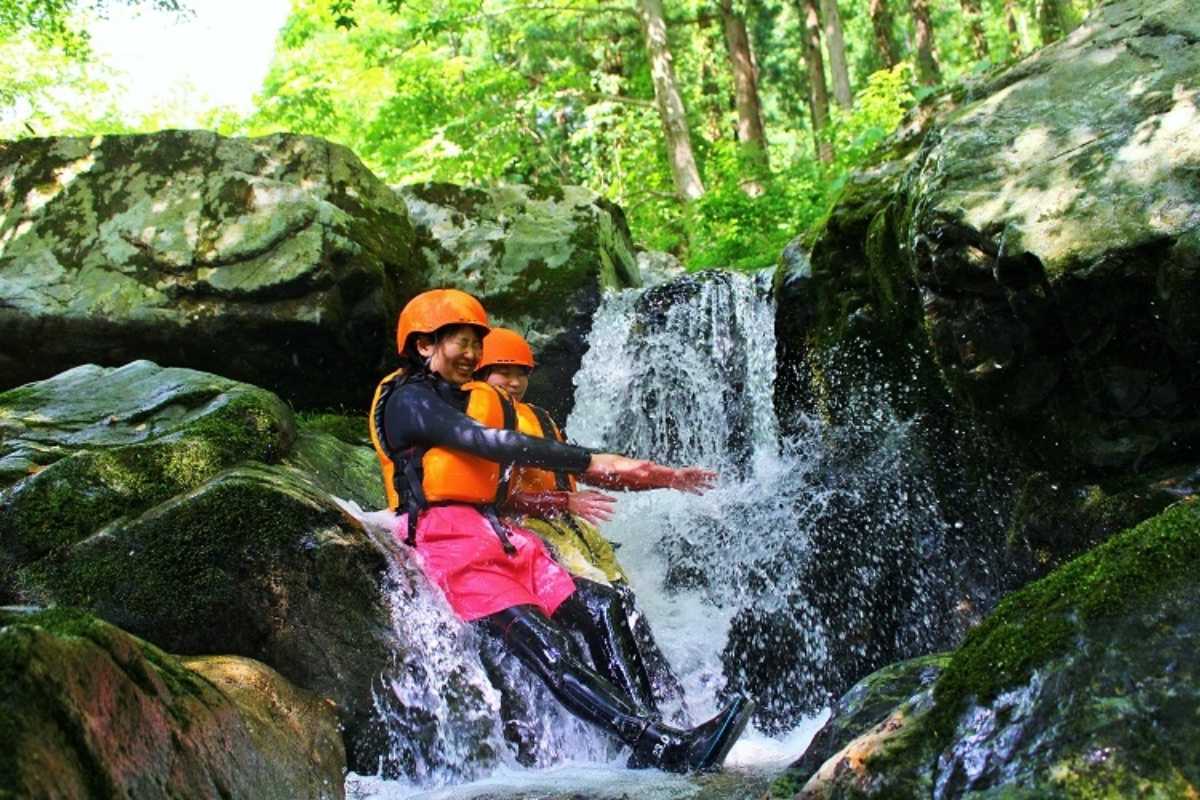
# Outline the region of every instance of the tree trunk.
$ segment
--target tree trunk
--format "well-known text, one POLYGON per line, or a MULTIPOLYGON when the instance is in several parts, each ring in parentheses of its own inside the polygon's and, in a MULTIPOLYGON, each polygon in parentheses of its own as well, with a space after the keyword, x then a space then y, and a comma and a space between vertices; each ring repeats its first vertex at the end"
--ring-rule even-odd
POLYGON ((917 69, 919 83, 926 85, 935 85, 941 82, 940 70, 934 50, 933 29, 929 14, 928 0, 909 0, 916 31, 917 69))
POLYGON ((979 0, 960 0, 960 2, 971 39, 973 52, 977 60, 983 60, 988 58, 988 46, 983 26, 983 18, 979 0))
POLYGON ((829 100, 821 51, 821 27, 816 0, 799 0, 799 8, 804 24, 802 39, 802 49, 809 79, 810 103, 814 127, 814 138, 818 158, 825 163, 830 163, 833 159, 832 145, 822 136, 827 126, 829 118, 829 100))
POLYGON ((1020 56, 1023 49, 1021 39, 1019 26, 1017 18, 1016 0, 1004 0, 1004 11, 1009 40, 1009 52, 1011 57, 1016 58, 1020 56))
POLYGON ((900 62, 899 49, 894 36, 894 22, 886 0, 870 0, 868 9, 872 24, 876 48, 883 59, 887 68, 894 68, 900 62))
POLYGON ((720 5, 724 31, 734 81, 735 103, 737 114, 737 137, 744 157, 744 161, 751 174, 741 185, 743 190, 752 197, 761 195, 764 190, 761 180, 769 171, 768 153, 760 100, 757 87, 757 75, 744 18, 733 9, 733 0, 721 0, 720 5))
POLYGON ((845 109, 851 109, 853 101, 848 71, 842 27, 836 0, 820 0, 820 12, 824 27, 826 47, 829 55, 834 97, 839 106, 845 109))
POLYGON ((637 12, 644 32, 657 106, 662 120, 668 153, 677 195, 685 202, 697 199, 705 193, 694 157, 684 104, 678 89, 668 42, 662 0, 637 0, 637 12))
POLYGON ((1037 0, 1037 16, 1043 44, 1048 44, 1061 38, 1072 31, 1076 26, 1077 22, 1068 0, 1037 0))

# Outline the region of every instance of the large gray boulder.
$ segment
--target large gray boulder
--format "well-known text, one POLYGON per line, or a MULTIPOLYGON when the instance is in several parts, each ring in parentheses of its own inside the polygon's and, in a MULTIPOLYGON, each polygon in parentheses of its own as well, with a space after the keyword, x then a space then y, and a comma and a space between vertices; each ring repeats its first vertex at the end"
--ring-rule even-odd
MULTIPOLYGON (((849 391, 831 365, 878 367, 894 387, 920 381, 925 405, 948 398, 957 408, 986 421, 1029 459, 1049 468, 1118 471, 1171 462, 1181 449, 1200 443, 1200 315, 1195 298, 1200 295, 1200 88, 1200 23, 1191 0, 1104 3, 1070 36, 989 78, 962 87, 898 137, 890 159, 852 179, 825 227, 813 239, 806 269, 779 269, 781 374, 815 384, 812 395, 829 404, 849 391), (846 357, 865 341, 868 354, 857 363, 846 357)), ((781 405, 796 391, 783 381, 781 405)))
POLYGON ((0 144, 0 341, 0 389, 43 378, 80 364, 119 365, 138 358, 215 372, 271 389, 298 406, 362 406, 393 348, 391 332, 401 302, 424 286, 413 255, 413 234, 404 204, 346 148, 315 138, 280 134, 256 139, 228 138, 206 131, 168 131, 146 135, 32 139, 0 144))
POLYGON ((237 797, 328 800, 344 798, 345 756, 334 710, 321 698, 294 687, 273 670, 249 659, 218 657, 183 661, 82 612, 64 609, 38 611, 0 608, 0 728, 5 740, 0 752, 0 797, 56 797, 220 798, 237 797))
POLYGON ((531 383, 530 398, 563 421, 569 413, 573 400, 572 378, 582 359, 593 314, 604 289, 641 286, 640 271, 631 236, 622 209, 587 189, 573 185, 549 190, 517 185, 475 189, 438 182, 402 186, 398 191, 407 204, 428 286, 461 288, 480 298, 495 324, 516 329, 527 337, 537 353, 539 366, 531 383))

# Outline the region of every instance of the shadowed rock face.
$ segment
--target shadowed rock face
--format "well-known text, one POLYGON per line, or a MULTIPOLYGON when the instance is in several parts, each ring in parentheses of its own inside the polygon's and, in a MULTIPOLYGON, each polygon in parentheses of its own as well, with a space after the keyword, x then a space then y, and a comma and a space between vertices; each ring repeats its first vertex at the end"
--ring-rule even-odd
POLYGON ((407 185, 400 189, 417 235, 417 248, 429 287, 454 287, 470 292, 482 301, 494 324, 513 328, 525 334, 537 353, 538 367, 532 378, 529 398, 563 421, 570 412, 573 397, 572 378, 579 367, 594 312, 603 289, 641 286, 641 277, 631 236, 621 209, 586 188, 569 186, 547 192, 518 185, 480 189, 437 183, 407 185))
POLYGON ((47 377, 78 364, 118 365, 137 358, 204 369, 269 388, 299 406, 362 406, 393 347, 391 331, 402 300, 423 286, 413 258, 413 235, 404 204, 345 148, 313 138, 279 134, 257 139, 228 138, 204 131, 170 131, 148 135, 34 139, 0 145, 0 389, 47 377))
POLYGON ((60 609, 36 613, 0 607, 0 725, 5 745, 0 752, 0 786, 15 797, 265 798, 323 800, 343 797, 344 752, 334 710, 320 698, 293 686, 272 669, 248 659, 216 657, 180 662, 177 658, 82 612, 60 609))
POLYGON ((1200 86, 1200 22, 1188 0, 1106 3, 1070 36, 995 76, 959 92, 929 124, 920 147, 855 179, 812 246, 810 273, 779 277, 781 375, 830 360, 850 340, 868 340, 892 363, 908 363, 896 352, 917 352, 923 365, 918 370, 933 396, 948 392, 955 406, 985 418, 1037 463, 1115 472, 1163 463, 1200 444, 1200 425, 1193 411, 1200 403, 1200 211, 1200 86))

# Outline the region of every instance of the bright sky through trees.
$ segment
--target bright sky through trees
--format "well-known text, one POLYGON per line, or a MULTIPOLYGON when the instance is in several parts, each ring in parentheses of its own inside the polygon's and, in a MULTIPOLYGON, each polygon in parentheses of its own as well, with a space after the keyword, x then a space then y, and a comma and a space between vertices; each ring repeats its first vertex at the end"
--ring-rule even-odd
POLYGON ((245 114, 252 109, 252 95, 260 89, 273 54, 277 32, 287 18, 290 7, 288 0, 187 0, 193 16, 181 20, 168 13, 122 6, 111 7, 108 20, 100 20, 89 26, 97 59, 117 70, 123 91, 121 107, 131 114, 144 114, 180 99, 179 94, 194 95, 196 102, 208 107, 217 106, 230 107, 245 114))

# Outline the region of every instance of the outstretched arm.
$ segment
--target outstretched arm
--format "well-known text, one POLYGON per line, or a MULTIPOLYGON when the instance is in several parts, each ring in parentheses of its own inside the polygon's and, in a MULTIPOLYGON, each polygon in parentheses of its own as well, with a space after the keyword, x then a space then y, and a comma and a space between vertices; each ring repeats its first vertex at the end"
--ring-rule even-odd
POLYGON ((412 445, 441 446, 464 451, 492 461, 584 473, 590 463, 591 452, 583 448, 513 431, 487 427, 452 406, 425 384, 409 384, 399 389, 388 399, 385 427, 389 447, 399 450, 412 445))
POLYGON ((638 491, 666 488, 674 489, 694 494, 700 494, 710 489, 715 485, 717 474, 712 471, 696 467, 672 468, 649 461, 631 459, 605 454, 593 455, 589 470, 582 473, 581 478, 590 484, 604 488, 638 491))

